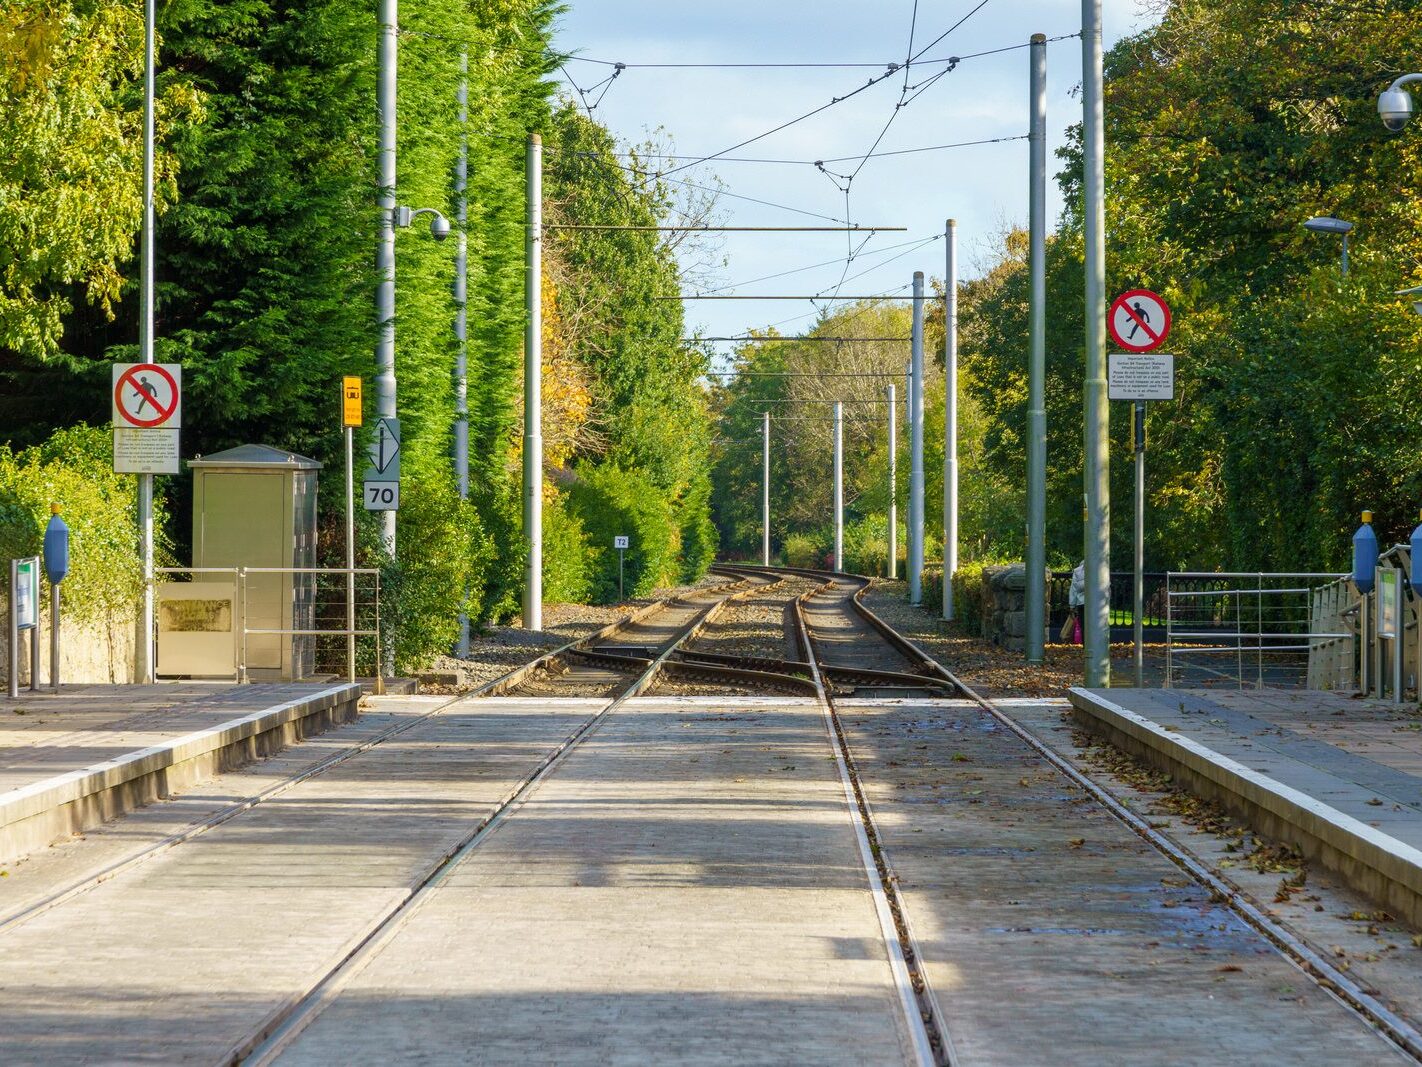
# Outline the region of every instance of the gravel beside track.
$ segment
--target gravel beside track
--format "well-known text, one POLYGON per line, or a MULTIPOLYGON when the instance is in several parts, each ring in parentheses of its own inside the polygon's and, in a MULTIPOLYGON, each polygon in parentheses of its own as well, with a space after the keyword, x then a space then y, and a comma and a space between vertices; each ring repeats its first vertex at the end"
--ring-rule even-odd
POLYGON ((729 604, 716 621, 707 627, 686 647, 690 650, 720 654, 776 659, 797 659, 791 638, 787 609, 795 598, 820 584, 811 578, 789 577, 783 584, 764 594, 729 604))
MULTIPOLYGON (((649 596, 614 605, 591 605, 556 603, 544 605, 543 631, 532 632, 522 629, 517 618, 511 624, 491 626, 472 637, 469 657, 441 656, 435 659, 428 676, 450 676, 441 680, 446 684, 425 685, 427 691, 442 690, 452 681, 457 691, 474 688, 573 640, 587 636, 644 606, 658 600, 725 583, 725 576, 709 574, 694 583, 670 589, 659 589, 649 596)), ((603 695, 598 691, 580 695, 603 695)))

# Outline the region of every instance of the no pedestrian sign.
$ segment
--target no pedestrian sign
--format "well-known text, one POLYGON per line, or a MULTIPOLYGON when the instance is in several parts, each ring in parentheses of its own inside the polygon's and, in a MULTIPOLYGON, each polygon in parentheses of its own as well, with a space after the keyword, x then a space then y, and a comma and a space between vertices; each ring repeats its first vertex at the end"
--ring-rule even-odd
POLYGON ((1171 328, 1171 311, 1161 296, 1149 290, 1138 289, 1125 292, 1113 302, 1107 316, 1108 329, 1113 340, 1122 348, 1132 352, 1148 352, 1158 347, 1166 340, 1171 328))
POLYGON ((113 426, 117 428, 160 429, 174 430, 181 428, 181 366, 177 364, 114 364, 112 369, 113 385, 113 426))

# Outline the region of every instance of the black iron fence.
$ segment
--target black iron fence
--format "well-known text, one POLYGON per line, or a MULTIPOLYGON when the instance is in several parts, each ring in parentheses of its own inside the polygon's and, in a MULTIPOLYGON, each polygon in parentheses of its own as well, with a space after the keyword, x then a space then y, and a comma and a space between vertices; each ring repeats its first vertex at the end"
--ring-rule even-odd
MULTIPOLYGON (((1110 583, 1110 626, 1131 629, 1134 624, 1134 573, 1129 571, 1112 571, 1110 583)), ((1166 587, 1167 572, 1145 572, 1143 576, 1144 598, 1143 624, 1145 628, 1165 630, 1167 612, 1166 587)), ((1070 614, 1069 592, 1071 581, 1071 571, 1053 571, 1048 582, 1049 638, 1055 642, 1070 614)))

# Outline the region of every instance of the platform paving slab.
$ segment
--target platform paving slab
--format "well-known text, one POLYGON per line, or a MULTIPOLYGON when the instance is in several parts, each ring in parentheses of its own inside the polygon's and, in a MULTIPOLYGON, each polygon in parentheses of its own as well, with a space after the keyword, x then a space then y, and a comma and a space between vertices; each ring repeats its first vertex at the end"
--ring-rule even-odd
POLYGON ((84 686, 18 707, 25 715, 0 715, 0 863, 7 862, 150 802, 356 717, 361 693, 359 684, 293 684, 236 686, 84 686))
POLYGON ((1397 706, 1323 693, 1232 692, 1227 694, 1186 690, 1071 690, 1069 695, 1077 720, 1091 731, 1168 773, 1197 793, 1222 804, 1265 835, 1291 845, 1416 926, 1422 924, 1422 773, 1416 769, 1422 746, 1417 717, 1397 706))
POLYGON ((960 1064, 1011 1067, 1117 1064, 1168 1066, 1217 1064, 1385 1064, 1405 1061, 1374 1032, 1306 978, 1257 934, 974 702, 959 700, 847 701, 839 701, 840 713, 946 1029, 960 1064))
POLYGON ((203 835, 0 934, 0 1025, 6 1063, 214 1063, 286 998, 300 991, 409 891, 426 870, 600 703, 499 700, 460 703, 203 835))
POLYGON ((821 711, 812 699, 636 698, 611 715, 446 881, 280 1058, 277 1063, 682 1064, 901 1064, 912 1060, 890 967, 821 711))

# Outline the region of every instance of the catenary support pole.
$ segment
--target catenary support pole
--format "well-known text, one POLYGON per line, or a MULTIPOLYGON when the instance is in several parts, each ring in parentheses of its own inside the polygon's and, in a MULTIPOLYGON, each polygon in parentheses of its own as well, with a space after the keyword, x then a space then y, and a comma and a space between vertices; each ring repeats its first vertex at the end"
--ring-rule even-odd
MULTIPOLYGON (((456 341, 456 354, 454 380, 455 417, 453 431, 454 467, 459 495, 462 500, 468 500, 469 486, 467 379, 467 270, 468 255, 467 234, 468 129, 468 55, 466 49, 461 51, 460 66, 461 77, 457 93, 458 120, 460 125, 460 143, 456 166, 454 187, 458 225, 453 292, 455 311, 454 329, 456 341)), ((460 656, 467 656, 470 648, 470 626, 467 611, 460 611, 457 651, 460 656)))
POLYGON ((1146 401, 1136 401, 1134 405, 1134 456, 1135 464, 1133 612, 1134 662, 1134 683, 1137 689, 1144 687, 1143 634, 1144 588, 1145 457, 1146 401))
POLYGON ((897 578, 897 508, 896 485, 897 416, 896 403, 896 387, 892 382, 886 386, 888 475, 887 544, 886 576, 891 580, 897 578))
MULTIPOLYGON (((139 362, 155 363, 156 294, 155 289, 155 150, 156 0, 144 0, 144 84, 142 168, 143 191, 140 260, 139 362)), ((139 474, 137 490, 138 520, 143 587, 139 624, 140 631, 136 645, 135 679, 142 684, 155 681, 154 620, 154 571, 153 474, 139 474)))
POLYGON ((1025 615, 1025 653, 1028 664, 1044 663, 1046 622, 1045 503, 1046 434, 1045 391, 1046 291, 1045 277, 1046 185, 1047 158, 1046 153, 1046 35, 1034 34, 1030 44, 1029 205, 1029 306, 1027 519, 1025 615))
POLYGON ((527 546, 523 608, 523 624, 526 629, 542 630, 542 475, 543 453, 541 426, 541 352, 542 330, 541 279, 542 223, 542 146, 540 134, 531 134, 528 139, 526 161, 526 314, 524 384, 525 411, 523 468, 524 530, 527 546))
POLYGON ((1106 338, 1103 74, 1101 0, 1082 0, 1085 286, 1085 346, 1086 358, 1084 400, 1085 442, 1084 475, 1087 516, 1085 532, 1084 676, 1087 686, 1106 687, 1110 681, 1109 630, 1110 564, 1109 415, 1106 375, 1106 338))
POLYGON ((843 545, 844 494, 843 485, 843 406, 840 401, 835 401, 833 407, 833 460, 834 500, 834 569, 841 572, 844 568, 843 545))
POLYGON ((771 469, 770 446, 770 412, 765 410, 762 417, 762 565, 768 567, 771 561, 770 502, 770 473, 771 469))
POLYGON ((954 619, 953 587, 952 578, 958 566, 958 308, 956 220, 948 219, 945 230, 946 259, 945 268, 945 423, 943 489, 943 544, 942 619, 954 619))
MULTIPOLYGON (((397 414, 395 352, 395 221, 397 170, 397 114, 398 0, 379 0, 378 70, 377 74, 379 222, 376 256, 376 312, 378 335, 376 362, 376 412, 380 418, 395 418, 397 414)), ((379 515, 382 542, 391 560, 396 556, 396 511, 382 511, 379 515)))
POLYGON ((924 277, 923 272, 914 272, 913 279, 912 328, 910 390, 910 488, 908 544, 908 576, 910 603, 917 605, 922 603, 921 579, 924 560, 924 449, 923 416, 923 306, 924 277))

